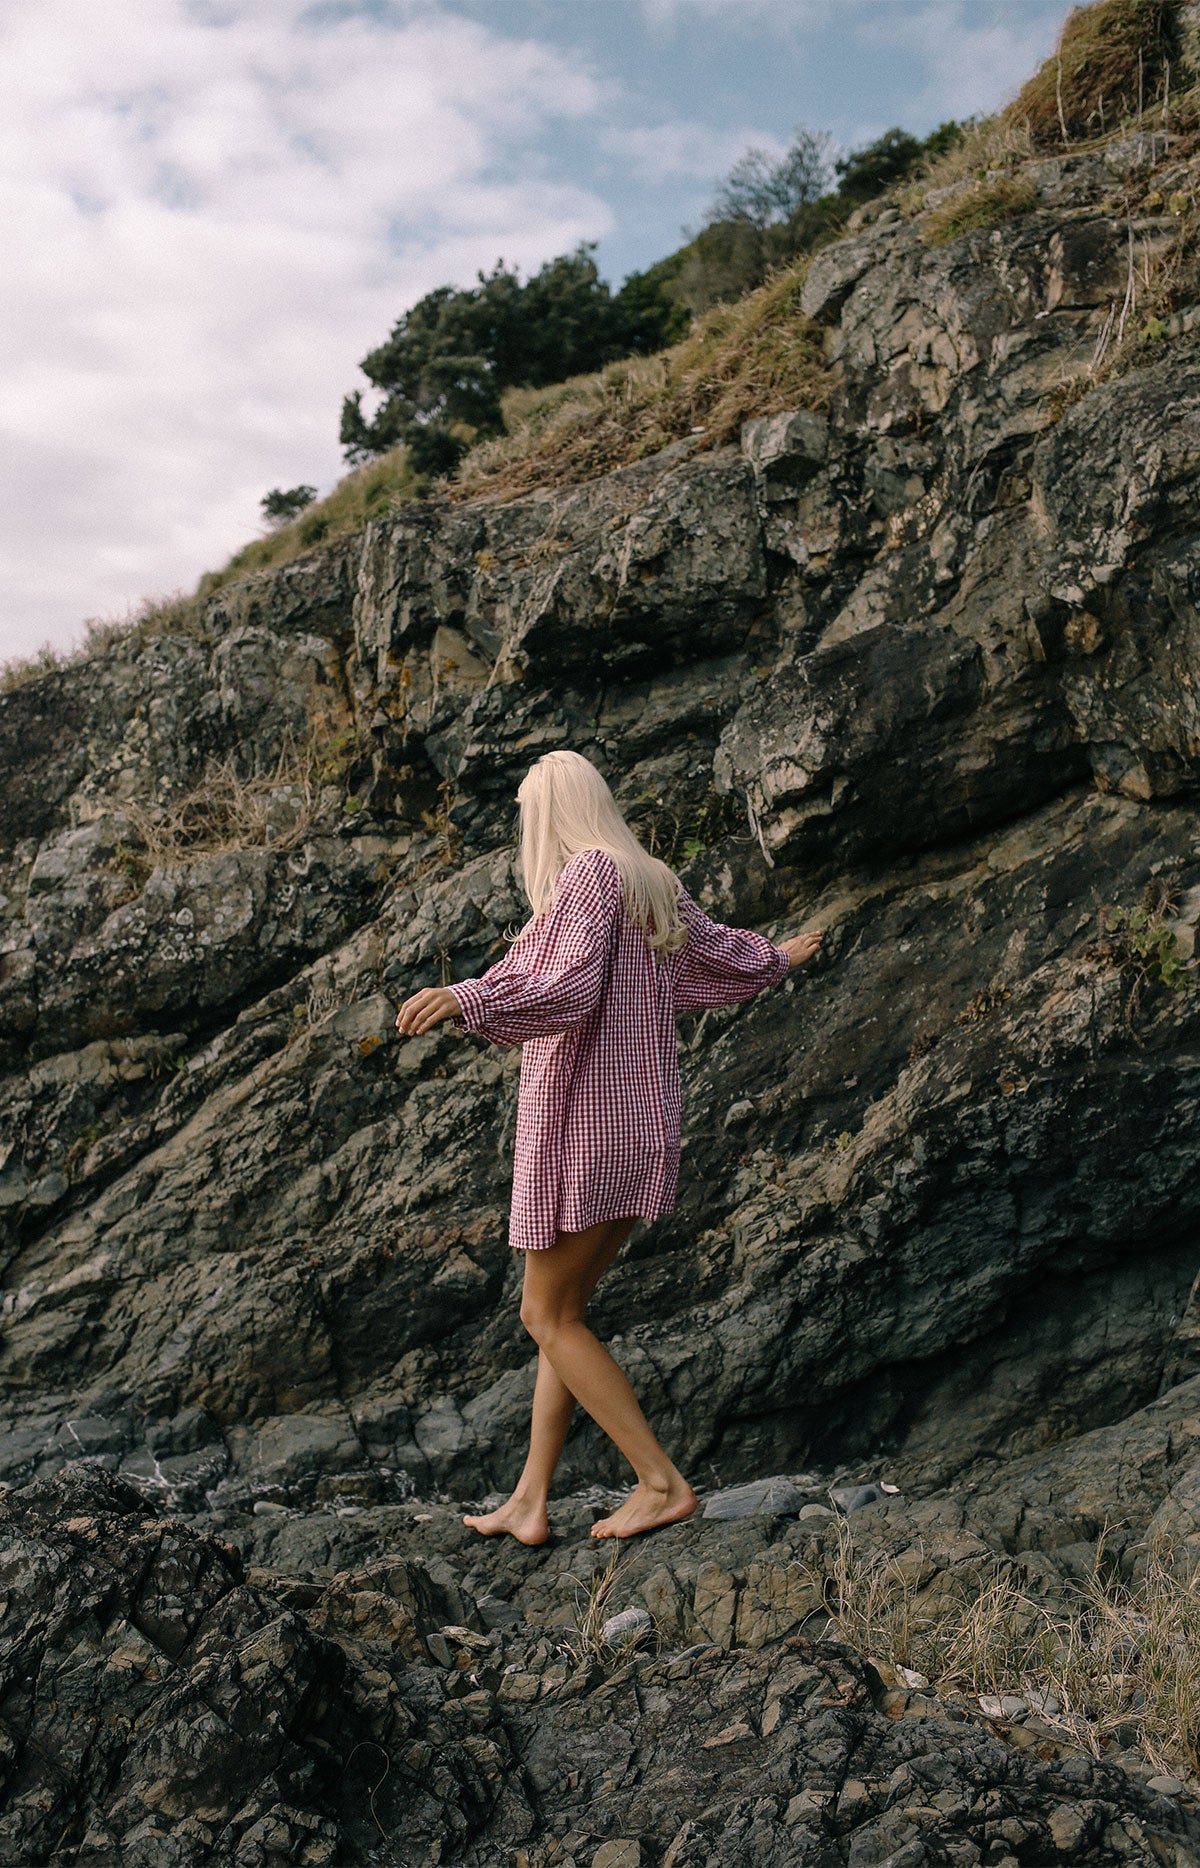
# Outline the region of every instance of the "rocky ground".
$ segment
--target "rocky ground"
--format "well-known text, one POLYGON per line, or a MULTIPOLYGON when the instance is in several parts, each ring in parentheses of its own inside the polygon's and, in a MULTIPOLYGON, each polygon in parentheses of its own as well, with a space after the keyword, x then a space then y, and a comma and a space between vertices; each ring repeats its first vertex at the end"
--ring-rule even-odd
POLYGON ((928 1548, 927 1589, 1001 1558, 1047 1603, 1086 1574, 1106 1519, 1131 1579, 1153 1525, 1200 1536, 1197 1276, 1200 1197, 1197 764, 1200 759, 1200 339, 1185 305, 1112 374, 1087 375, 1106 316, 1127 290, 1129 240, 1147 277, 1176 254, 1196 161, 1151 135, 1026 165, 1029 211, 937 246, 921 216, 876 211, 813 262, 804 294, 836 386, 830 405, 747 422, 740 447, 704 452, 702 436, 593 482, 500 502, 434 499, 213 597, 195 635, 136 636, 0 697, 0 1318, 3 1838, 12 1861, 311 1863, 874 1863, 1200 1861, 1196 1787, 1123 1746, 1082 1754, 1047 1717, 904 1689, 823 1626, 804 1566, 827 1564, 843 1520, 877 1549, 928 1548), (614 1602, 653 1617, 643 1648, 571 1660, 573 1588, 598 1562, 586 1525, 624 1474, 586 1419, 564 1454, 560 1538, 538 1553, 476 1542, 457 1518, 518 1472, 534 1366, 505 1239, 517 1054, 447 1030, 400 1042, 393 1007, 416 985, 480 972, 526 915, 513 864, 514 786, 537 752, 564 743, 586 753, 712 914, 777 935, 824 925, 821 961, 746 1006, 680 1020, 686 1135, 677 1213, 638 1229, 597 1296, 595 1318, 706 1504, 745 1480, 787 1478, 745 1519, 706 1515, 628 1548, 614 1602), (831 1518, 828 1490, 883 1478, 900 1488, 831 1518))

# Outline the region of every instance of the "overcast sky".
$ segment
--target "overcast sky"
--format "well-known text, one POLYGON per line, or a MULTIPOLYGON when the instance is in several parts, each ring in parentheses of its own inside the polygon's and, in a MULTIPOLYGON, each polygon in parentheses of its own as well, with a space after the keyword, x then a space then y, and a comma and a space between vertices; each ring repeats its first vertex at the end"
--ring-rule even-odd
POLYGON ((122 615, 141 598, 185 590, 260 531, 259 499, 268 488, 308 482, 327 492, 344 470, 336 435, 342 394, 364 384, 356 364, 416 299, 440 283, 467 285, 500 257, 526 271, 586 240, 597 240, 600 269, 613 284, 680 245, 732 162, 751 143, 782 151, 798 125, 829 132, 847 149, 898 123, 921 135, 945 118, 993 110, 1049 52, 1069 8, 1064 0, 317 0, 0 0, 0 190, 3 202, 0 374, 4 493, 0 532, 0 658, 78 640, 84 617, 122 615))

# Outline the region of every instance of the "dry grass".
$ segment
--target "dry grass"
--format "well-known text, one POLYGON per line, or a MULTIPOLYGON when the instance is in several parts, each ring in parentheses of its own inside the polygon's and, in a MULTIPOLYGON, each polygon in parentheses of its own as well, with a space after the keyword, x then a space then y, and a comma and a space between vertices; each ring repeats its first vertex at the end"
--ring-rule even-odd
POLYGON ((416 498, 426 489, 427 481, 409 468, 406 449, 399 447, 353 471, 337 484, 329 495, 307 508, 297 519, 266 534, 244 547, 220 570, 204 575, 196 593, 201 600, 238 578, 277 566, 340 536, 362 530, 371 521, 416 498))
POLYGON ((1098 4, 1074 8, 1064 24, 1056 51, 1024 85, 1001 117, 1022 127, 1035 149, 1048 150, 1095 138, 1139 122, 1147 111, 1161 107, 1168 81, 1167 73, 1174 49, 1174 8, 1168 0, 1099 0, 1098 4))
POLYGON ((25 683, 79 664, 123 642, 142 642, 166 635, 203 638, 204 630, 201 609, 196 598, 179 593, 163 598, 145 600, 122 617, 93 618, 85 621, 83 642, 74 650, 63 652, 46 643, 30 656, 14 658, 0 665, 0 692, 12 691, 25 683))
POLYGON ((842 1639, 867 1656, 922 1673, 938 1692, 1021 1696, 1045 1723, 1062 1730, 1064 1739, 1098 1757, 1111 1737, 1131 1738, 1155 1769, 1193 1774, 1200 1772, 1200 1562, 1167 1532, 1157 1533, 1144 1547, 1142 1575, 1133 1586, 1120 1581, 1105 1550, 1106 1528, 1099 1538, 1092 1573, 1073 1592, 1068 1609, 1055 1613, 1020 1589, 1003 1560, 972 1589, 958 1588, 920 1600, 916 1571, 877 1551, 862 1553, 847 1522, 836 1520, 837 1547, 826 1571, 806 1569, 842 1639))
POLYGON ((715 448, 735 438, 745 418, 797 407, 820 407, 828 401, 832 381, 823 361, 821 332, 801 311, 800 300, 808 258, 780 272, 735 305, 715 307, 682 342, 655 357, 615 363, 599 373, 505 406, 517 432, 473 449, 461 465, 451 496, 509 498, 537 487, 584 481, 643 458, 676 440, 694 438, 697 448, 715 448))
POLYGON ((945 244, 972 230, 990 227, 1029 211, 1037 204, 1038 194, 1034 183, 1024 176, 989 175, 931 209, 923 219, 921 226, 922 238, 930 245, 945 244))
POLYGON ((1191 196, 1175 195, 1173 210, 1180 225, 1177 239, 1166 252, 1153 258, 1138 249, 1131 235, 1125 290, 1121 300, 1112 302, 1098 333, 1089 364, 1065 376, 1046 398, 1050 420, 1057 419, 1093 388, 1154 360, 1163 345, 1184 332, 1180 314, 1200 302, 1200 210, 1191 196))
MULTIPOLYGON (((233 758, 210 759, 199 781, 177 797, 156 807, 130 802, 121 808, 131 827, 132 838, 119 846, 110 865, 138 889, 155 866, 184 863, 204 855, 256 848, 288 850, 300 845, 322 819, 327 821, 340 802, 335 794, 363 749, 358 736, 349 730, 326 737, 285 738, 273 770, 249 776, 240 773, 233 758)), ((353 814, 361 807, 353 795, 340 799, 341 811, 353 814)))

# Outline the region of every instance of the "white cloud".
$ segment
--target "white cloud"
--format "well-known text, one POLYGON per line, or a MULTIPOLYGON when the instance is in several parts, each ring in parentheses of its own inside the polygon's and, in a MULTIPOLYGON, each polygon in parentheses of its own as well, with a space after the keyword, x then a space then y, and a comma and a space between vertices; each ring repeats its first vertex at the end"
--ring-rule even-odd
POLYGON ((5 590, 0 656, 74 637, 83 614, 120 611, 140 596, 184 587, 257 531, 258 499, 268 486, 309 479, 328 487, 343 470, 335 435, 341 395, 356 382, 355 362, 425 290, 505 259, 526 269, 610 228, 611 212, 597 194, 548 173, 536 140, 555 124, 586 120, 605 102, 605 90, 579 63, 536 41, 502 37, 475 21, 426 8, 388 19, 306 14, 299 0, 242 0, 219 11, 178 0, 123 0, 119 8, 82 0, 40 0, 37 8, 10 9, 0 26, 0 201, 7 250, 0 288, 0 426, 8 489, 0 531, 5 590))

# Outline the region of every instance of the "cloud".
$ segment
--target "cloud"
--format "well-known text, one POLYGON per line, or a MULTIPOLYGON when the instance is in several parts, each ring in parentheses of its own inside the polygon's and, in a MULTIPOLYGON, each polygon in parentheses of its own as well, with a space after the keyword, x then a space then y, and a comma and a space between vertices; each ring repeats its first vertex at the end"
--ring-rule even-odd
POLYGON ((328 487, 343 469, 335 438, 340 397, 355 381, 355 359, 378 342, 402 309, 439 282, 468 282, 500 255, 525 269, 610 229, 612 213, 600 196, 557 175, 538 144, 551 130, 587 121, 606 103, 606 89, 582 62, 532 38, 502 37, 480 22, 426 7, 382 14, 305 8, 296 0, 243 0, 222 7, 179 0, 126 0, 111 9, 87 0, 39 0, 38 7, 9 10, 0 26, 0 202, 6 230, 0 394, 8 489, 0 537, 6 584, 2 654, 23 653, 50 635, 64 643, 87 613, 119 612, 139 597, 185 586, 257 531, 258 501, 268 486, 309 479, 328 487))

